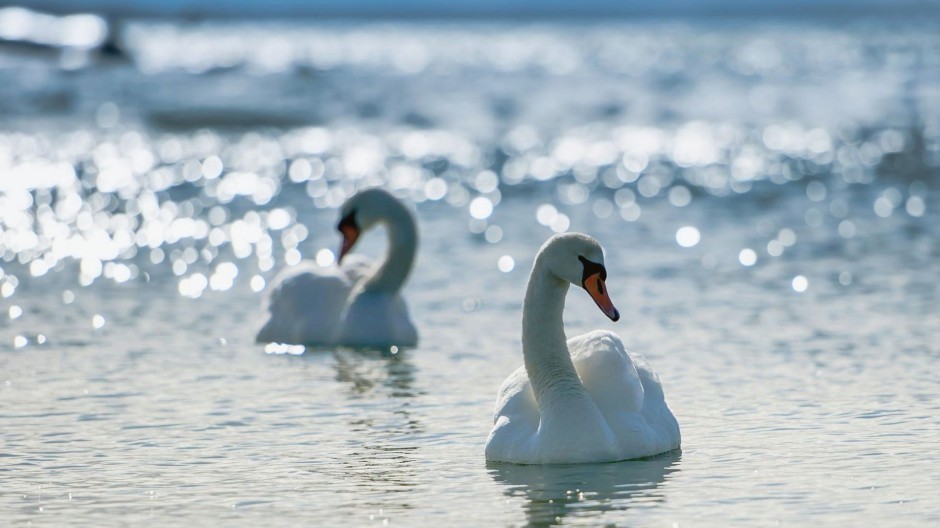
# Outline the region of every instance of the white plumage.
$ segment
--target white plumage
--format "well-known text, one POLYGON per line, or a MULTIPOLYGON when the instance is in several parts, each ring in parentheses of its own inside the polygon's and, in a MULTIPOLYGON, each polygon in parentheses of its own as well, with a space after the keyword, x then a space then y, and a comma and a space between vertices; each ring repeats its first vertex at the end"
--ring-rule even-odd
POLYGON ((536 259, 530 278, 523 310, 523 355, 526 363, 506 379, 498 393, 494 422, 485 450, 487 460, 528 464, 604 462, 645 457, 677 449, 681 443, 678 423, 666 403, 659 380, 642 356, 627 353, 620 338, 612 332, 596 330, 566 341, 562 325, 564 302, 569 283, 592 285, 593 280, 601 280, 600 289, 586 287, 604 311, 614 320, 619 318, 608 297, 603 282, 607 272, 589 273, 603 269, 603 253, 597 241, 584 235, 570 234, 553 237, 545 244, 536 259))
POLYGON ((385 224, 389 235, 389 251, 385 260, 377 265, 362 256, 340 254, 341 262, 334 266, 323 267, 308 261, 285 271, 276 279, 268 295, 269 319, 257 335, 257 342, 275 342, 315 346, 388 347, 392 346, 411 347, 417 345, 418 335, 400 291, 410 274, 417 247, 417 230, 413 215, 404 205, 388 193, 379 189, 369 189, 356 194, 342 206, 340 229, 344 236, 344 252, 351 248, 360 232, 379 224, 385 224), (353 236, 342 228, 353 229, 353 236))

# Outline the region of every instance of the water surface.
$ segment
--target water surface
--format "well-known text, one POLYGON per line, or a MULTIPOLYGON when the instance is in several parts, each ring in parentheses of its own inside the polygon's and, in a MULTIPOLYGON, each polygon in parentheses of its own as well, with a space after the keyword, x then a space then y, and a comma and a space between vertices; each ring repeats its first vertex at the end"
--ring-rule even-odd
MULTIPOLYGON (((0 56, 6 119, 0 138, 0 220, 2 257, 0 343, 0 512, 12 524, 249 523, 434 526, 617 525, 928 525, 940 523, 937 400, 940 252, 937 184, 940 149, 937 33, 929 22, 896 22, 845 24, 436 24, 212 25, 140 24, 129 29, 132 62, 83 64, 68 58, 8 53, 0 56), (482 451, 498 386, 520 363, 521 299, 533 254, 549 235, 573 229, 595 235, 607 248, 608 287, 624 318, 609 323, 583 292, 572 288, 565 317, 569 336, 600 327, 616 331, 657 370, 683 433, 682 453, 604 465, 534 467, 485 464, 482 451), (356 189, 381 184, 415 204, 423 235, 417 265, 406 291, 422 344, 396 354, 333 350, 274 355, 252 341, 264 318, 261 295, 277 272, 304 257, 329 264, 338 245, 335 208, 356 189)), ((381 232, 364 236, 360 251, 380 257, 385 239, 381 232)))

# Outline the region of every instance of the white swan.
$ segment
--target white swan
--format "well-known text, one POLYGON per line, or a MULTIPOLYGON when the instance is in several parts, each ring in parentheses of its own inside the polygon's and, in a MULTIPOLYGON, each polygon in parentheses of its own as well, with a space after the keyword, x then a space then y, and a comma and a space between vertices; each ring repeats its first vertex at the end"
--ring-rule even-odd
POLYGON ((417 344, 418 335, 400 291, 407 279, 414 261, 418 239, 415 217, 400 201, 382 189, 368 189, 355 194, 341 208, 341 219, 337 227, 344 237, 338 259, 340 265, 323 268, 313 263, 304 263, 286 271, 275 281, 268 298, 269 319, 256 337, 257 342, 273 342, 319 346, 340 346, 382 348, 393 346, 412 347, 417 344), (383 223, 389 235, 389 248, 386 260, 379 265, 372 265, 366 257, 347 256, 362 232, 383 223))
POLYGON ((485 445, 486 460, 527 464, 607 462, 645 457, 677 449, 681 443, 678 423, 666 404, 659 379, 641 356, 627 353, 620 338, 612 332, 596 330, 566 341, 562 318, 569 282, 582 286, 611 320, 619 320, 619 314, 607 293, 603 251, 598 242, 589 236, 574 233, 554 236, 545 243, 536 257, 530 276, 524 301, 522 341, 524 364, 505 380, 498 394, 493 428, 485 445))

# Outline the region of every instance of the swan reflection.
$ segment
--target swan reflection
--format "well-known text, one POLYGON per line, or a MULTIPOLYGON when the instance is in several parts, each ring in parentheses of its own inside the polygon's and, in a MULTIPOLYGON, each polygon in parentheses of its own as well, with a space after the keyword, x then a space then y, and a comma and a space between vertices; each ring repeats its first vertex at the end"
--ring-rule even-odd
MULTIPOLYGON (((411 437, 424 433, 425 427, 410 409, 411 399, 423 393, 414 389, 416 367, 405 352, 350 349, 333 350, 336 381, 348 385, 348 414, 347 429, 356 440, 347 441, 334 456, 337 472, 333 478, 357 481, 364 492, 411 492, 420 480, 416 464, 419 448, 411 437)), ((384 498, 372 501, 365 499, 361 505, 375 508, 411 508, 407 502, 389 504, 384 498)))
POLYGON ((406 352, 392 351, 388 349, 379 350, 359 349, 339 349, 332 351, 335 361, 336 381, 350 384, 350 395, 354 397, 364 395, 376 389, 383 389, 390 398, 412 398, 423 393, 413 389, 416 369, 406 352))
POLYGON ((651 458, 599 464, 545 465, 520 465, 500 463, 488 463, 487 468, 494 480, 505 486, 504 492, 508 497, 525 499, 523 506, 528 526, 551 526, 562 524, 565 516, 589 517, 612 511, 625 511, 639 503, 661 502, 666 498, 660 487, 671 474, 678 471, 677 463, 682 455, 678 450, 651 458))

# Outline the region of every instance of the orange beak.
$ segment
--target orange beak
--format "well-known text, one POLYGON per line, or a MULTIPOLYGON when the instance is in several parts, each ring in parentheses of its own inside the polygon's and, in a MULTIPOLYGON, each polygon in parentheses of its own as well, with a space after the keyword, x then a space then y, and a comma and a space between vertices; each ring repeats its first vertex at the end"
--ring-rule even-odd
POLYGON ((345 255, 352 249, 360 235, 359 229, 355 226, 351 224, 343 224, 338 227, 343 237, 342 243, 338 258, 338 262, 341 262, 345 255))
POLYGON ((601 273, 596 273, 589 276, 584 280, 583 285, 591 297, 604 314, 613 321, 619 320, 620 315, 609 296, 606 287, 605 282, 601 277, 601 273))

